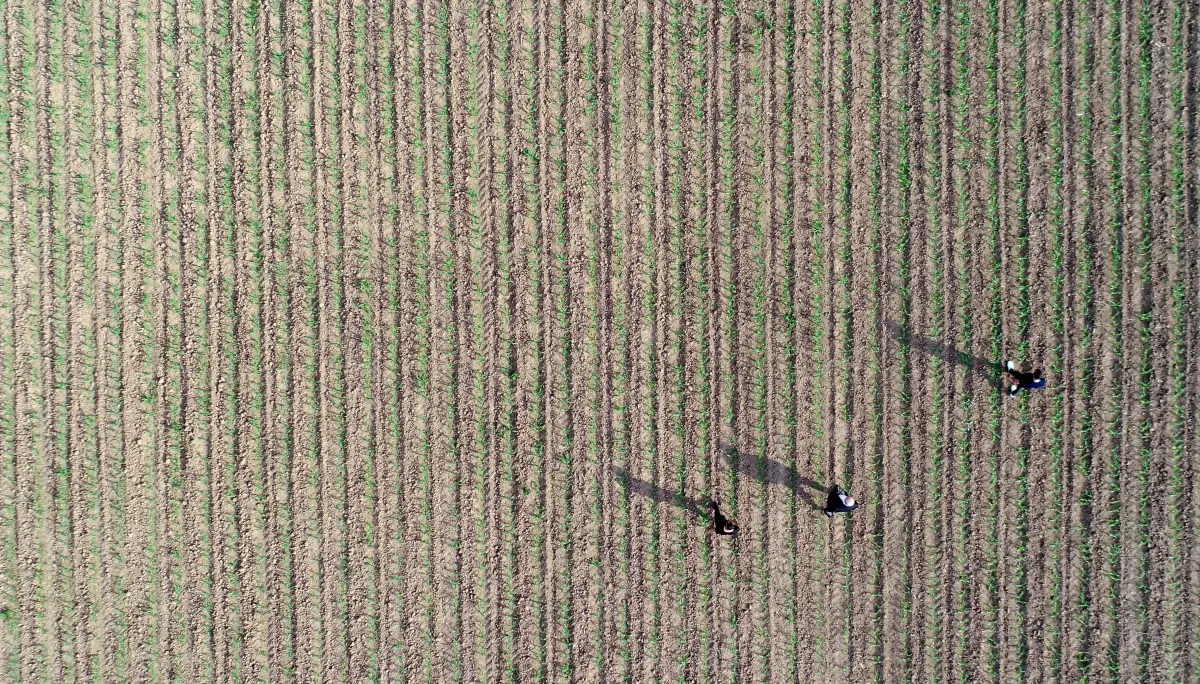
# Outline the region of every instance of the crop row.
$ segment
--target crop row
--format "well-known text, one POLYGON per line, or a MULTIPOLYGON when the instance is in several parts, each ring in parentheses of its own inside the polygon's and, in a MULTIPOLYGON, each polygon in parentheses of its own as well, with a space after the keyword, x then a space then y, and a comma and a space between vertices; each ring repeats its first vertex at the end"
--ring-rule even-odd
MULTIPOLYGON (((723 281, 718 300, 723 305, 717 327, 723 337, 719 344, 722 356, 727 352, 729 356, 719 362, 722 373, 718 383, 725 394, 716 403, 724 408, 724 415, 719 417, 723 431, 736 441, 740 436, 738 428, 737 379, 741 370, 738 364, 738 304, 739 290, 734 267, 737 257, 737 227, 739 212, 738 186, 735 169, 740 153, 738 131, 739 114, 736 93, 739 46, 736 34, 738 24, 737 7, 732 0, 721 2, 718 20, 718 83, 717 106, 720 118, 717 147, 719 196, 714 230, 719 230, 719 264, 713 274, 714 278, 723 281)), ((728 630, 738 638, 727 639, 728 677, 736 681, 742 677, 741 628, 740 610, 730 612, 728 630)), ((741 606, 742 584, 736 567, 739 562, 739 548, 732 546, 724 573, 732 605, 741 606)), ((718 500, 725 515, 734 519, 738 517, 738 467, 729 467, 727 493, 713 500, 718 500)), ((738 456, 732 450, 724 450, 731 461, 738 456)))
MULTIPOLYGON (((789 482, 787 543, 788 567, 787 652, 789 660, 785 676, 793 681, 801 677, 802 667, 800 660, 801 646, 799 623, 801 618, 798 606, 799 569, 797 532, 800 521, 799 489, 798 412, 798 363, 796 297, 796 218, 795 211, 796 191, 795 139, 796 35, 795 27, 796 9, 794 0, 789 0, 784 13, 783 72, 784 80, 779 133, 783 143, 780 171, 782 178, 782 213, 780 217, 780 233, 777 240, 785 246, 783 257, 785 261, 784 278, 778 295, 783 316, 785 366, 785 440, 783 453, 788 454, 789 482)), ((708 301, 706 293, 701 292, 701 303, 708 301)))
MULTIPOLYGON (((1066 159, 1065 152, 1064 97, 1065 61, 1063 57, 1064 11, 1062 0, 1053 0, 1050 39, 1050 129, 1049 133, 1050 159, 1050 223, 1052 235, 1050 253, 1052 278, 1051 297, 1053 307, 1051 348, 1047 366, 1050 376, 1066 379, 1065 351, 1067 340, 1066 260, 1066 207, 1064 184, 1066 159)), ((1047 541, 1050 572, 1047 647, 1049 654, 1049 669, 1053 678, 1061 678, 1063 671, 1063 615, 1065 580, 1063 553, 1067 507, 1053 504, 1048 509, 1047 524, 1053 536, 1047 541)), ((1066 398, 1062 392, 1053 395, 1050 413, 1050 487, 1053 502, 1064 501, 1064 477, 1066 398)))
MULTIPOLYGON (((1017 231, 1016 248, 1018 358, 1023 362, 1028 358, 1031 318, 1029 261, 1030 257, 1029 200, 1030 177, 1027 135, 1027 41, 1026 26, 1027 0, 1017 0, 1015 7, 1016 17, 1013 45, 1017 52, 1013 82, 1015 105, 1012 126, 1016 149, 1015 161, 1016 227, 1017 231)), ((1026 679, 1029 645, 1025 606, 1029 603, 1028 575, 1029 571, 1029 482, 1030 440, 1022 439, 1017 447, 1017 496, 1015 521, 1017 544, 1015 579, 1016 609, 1014 613, 1014 629, 1016 633, 1016 661, 1014 665, 1018 679, 1026 679)), ((1031 429, 1031 413, 1030 396, 1027 392, 1021 402, 1019 422, 1023 433, 1028 434, 1031 429)))
MULTIPOLYGON (((753 267, 751 318, 753 322, 750 359, 750 415, 753 421, 750 432, 752 437, 755 479, 760 483, 759 512, 765 525, 769 522, 768 433, 769 408, 767 366, 767 318, 771 307, 767 256, 771 237, 767 232, 772 221, 768 213, 771 202, 766 186, 767 160, 764 138, 774 138, 766 132, 767 107, 766 84, 768 73, 773 67, 765 56, 767 10, 761 6, 755 9, 755 21, 751 32, 747 90, 750 113, 748 123, 749 208, 753 243, 750 251, 753 267)), ((772 641, 770 626, 770 578, 768 552, 769 529, 764 529, 762 547, 758 550, 753 577, 760 621, 755 630, 760 643, 769 645, 772 641)), ((771 675, 771 648, 762 648, 760 679, 767 680, 771 675)), ((740 452, 731 458, 741 459, 751 456, 740 452)))
POLYGON ((553 5, 550 19, 553 27, 550 69, 553 96, 548 101, 552 108, 554 129, 551 140, 553 191, 553 262, 549 265, 555 279, 550 288, 554 309, 554 330, 559 337, 556 354, 562 372, 556 372, 550 388, 554 401, 555 422, 564 424, 560 429, 555 425, 554 448, 562 468, 562 489, 554 487, 554 498, 561 498, 561 516, 557 532, 559 548, 554 556, 561 556, 561 565, 557 572, 555 598, 559 604, 557 647, 561 649, 558 674, 569 681, 573 676, 575 665, 575 611, 573 585, 574 536, 575 422, 572 406, 576 384, 573 365, 575 355, 572 322, 572 280, 567 191, 567 72, 566 19, 561 5, 553 5))
POLYGON ((490 663, 491 641, 488 628, 490 584, 488 513, 488 453, 491 429, 487 406, 488 365, 485 312, 487 299, 485 269, 485 233, 484 196, 487 186, 484 150, 487 145, 487 121, 482 110, 482 65, 485 57, 480 7, 473 5, 467 11, 466 30, 468 67, 466 77, 464 112, 466 116, 467 214, 470 273, 470 392, 473 418, 470 435, 470 443, 473 495, 480 506, 473 537, 475 562, 474 575, 475 592, 474 619, 476 626, 474 658, 478 664, 490 663))
MULTIPOLYGON (((687 162, 692 156, 686 153, 684 116, 687 100, 684 89, 685 30, 685 4, 677 0, 671 2, 668 23, 668 38, 667 91, 664 95, 670 115, 670 128, 666 143, 668 158, 668 223, 671 227, 669 277, 671 284, 669 325, 662 330, 665 338, 670 328, 669 354, 665 364, 673 362, 669 372, 671 385, 670 428, 676 450, 670 472, 674 473, 674 479, 667 481, 674 492, 673 504, 681 504, 686 500, 687 466, 689 441, 686 434, 687 393, 686 340, 694 334, 687 330, 685 312, 685 285, 688 262, 685 252, 685 234, 688 228, 685 191, 687 162)), ((674 559, 672 569, 676 583, 675 604, 679 615, 686 616, 690 612, 689 595, 692 588, 685 550, 688 529, 690 521, 686 515, 677 515, 673 532, 674 559)), ((688 641, 688 632, 680 634, 678 664, 683 682, 689 670, 691 647, 688 641)))
POLYGON ((1072 602, 1077 606, 1078 615, 1072 627, 1080 648, 1074 662, 1081 679, 1090 675, 1093 642, 1091 616, 1093 566, 1092 511, 1096 496, 1093 472, 1093 447, 1095 439, 1093 410, 1095 389, 1096 359, 1093 334, 1095 313, 1095 229, 1096 225, 1094 184, 1096 160, 1094 146, 1095 96, 1095 50, 1093 33, 1090 29, 1093 19, 1087 6, 1075 5, 1072 19, 1081 37, 1078 89, 1080 170, 1080 185, 1084 194, 1079 208, 1080 244, 1078 260, 1079 316, 1083 323, 1078 340, 1080 375, 1080 412, 1077 455, 1077 476, 1081 483, 1079 520, 1079 596, 1072 602))
MULTIPOLYGON (((448 0, 435 5, 429 58, 432 74, 428 99, 424 104, 433 110, 431 145, 434 151, 430 195, 435 214, 432 218, 431 261, 435 261, 432 281, 441 289, 431 288, 431 320, 436 325, 431 342, 438 361, 430 374, 437 386, 431 406, 431 421, 440 427, 438 435, 449 439, 436 445, 440 460, 448 459, 452 464, 448 495, 452 503, 449 520, 435 520, 434 529, 448 529, 453 557, 449 569, 449 608, 446 615, 440 615, 437 605, 430 617, 435 644, 440 633, 448 640, 449 675, 453 682, 462 682, 466 676, 463 655, 464 593, 462 589, 463 567, 461 509, 464 466, 459 406, 461 391, 459 316, 458 242, 461 238, 456 204, 456 186, 467 182, 456 177, 454 159, 456 140, 452 104, 456 83, 452 81, 451 68, 452 41, 450 4, 448 0), (439 629, 439 619, 449 623, 448 630, 439 629)), ((431 534, 434 563, 431 587, 438 587, 437 570, 441 563, 436 551, 439 545, 436 534, 431 534)), ((436 491, 448 487, 445 483, 434 481, 436 491)))
POLYGON ((49 24, 46 66, 51 93, 42 110, 49 145, 49 159, 42 158, 48 180, 45 211, 52 227, 46 237, 50 261, 46 280, 48 287, 42 313, 48 316, 48 337, 43 331, 43 349, 49 352, 48 387, 43 395, 52 402, 46 411, 49 453, 46 481, 53 494, 46 527, 49 531, 46 557, 52 565, 48 579, 49 595, 56 598, 50 614, 52 639, 59 645, 59 652, 50 671, 53 676, 66 678, 75 676, 77 661, 76 633, 77 587, 74 580, 75 541, 72 534, 72 467, 73 427, 70 413, 73 376, 71 340, 74 324, 69 301, 71 290, 72 247, 68 229, 69 201, 74 189, 66 180, 66 161, 70 144, 68 126, 69 103, 61 98, 73 80, 65 71, 66 24, 63 3, 55 0, 47 4, 43 20, 49 24))
MULTIPOLYGON (((881 682, 883 675, 883 633, 885 609, 884 592, 884 546, 883 505, 886 489, 884 482, 884 365, 881 332, 884 328, 883 309, 883 275, 885 268, 884 247, 882 136, 883 67, 882 44, 882 3, 877 0, 871 5, 870 104, 869 124, 871 145, 870 184, 871 255, 875 266, 870 277, 869 289, 873 302, 870 325, 873 332, 868 366, 873 379, 868 418, 870 435, 867 454, 871 460, 872 497, 878 504, 871 534, 872 575, 871 580, 872 623, 869 639, 869 650, 864 655, 872 661, 875 682, 881 682)), ((900 9, 900 47, 901 59, 906 70, 909 51, 907 31, 909 27, 908 7, 906 2, 900 9)), ((900 79, 902 92, 907 93, 907 74, 902 73, 900 79)), ((794 353, 788 374, 794 387, 794 353)), ((792 677, 799 677, 798 671, 793 668, 792 677)), ((906 188, 900 188, 902 198, 906 188)), ((791 504, 795 510, 795 496, 791 504)))
MULTIPOLYGON (((15 283, 11 277, 0 278, 0 399, 0 482, 6 491, 17 492, 16 326, 15 283)), ((9 274, 14 272, 15 236, 13 187, 16 180, 12 147, 14 120, 11 94, 12 44, 17 35, 8 29, 0 42, 0 92, 6 95, 0 98, 0 273, 9 274)), ((0 548, 3 577, 16 578, 19 565, 17 522, 18 503, 16 497, 9 497, 0 509, 0 548)), ((5 610, 0 619, 5 644, 18 644, 20 639, 20 618, 10 607, 18 604, 20 583, 8 578, 1 586, 5 610)), ((4 654, 0 669, 11 681, 20 679, 19 649, 13 648, 4 654)), ((10 10, 7 1, 0 3, 0 12, 7 20, 10 10)))
MULTIPOLYGON (((907 490, 911 484, 912 462, 912 363, 910 334, 913 291, 911 254, 913 209, 912 130, 913 104, 910 100, 913 57, 909 36, 913 29, 912 16, 916 9, 906 0, 898 8, 899 21, 898 72, 901 89, 896 111, 897 146, 898 222, 896 243, 897 267, 900 284, 897 318, 897 373, 899 377, 899 429, 898 450, 901 462, 899 486, 907 490)), ((911 526, 906 526, 910 532, 902 542, 901 583, 901 624, 907 625, 912 605, 912 543, 911 526)), ((904 670, 906 677, 912 674, 912 642, 906 633, 902 641, 904 670)), ((930 2, 930 24, 936 25, 941 5, 936 2, 930 2)), ((933 126, 938 124, 936 100, 934 100, 930 121, 933 126)), ((940 71, 931 69, 931 78, 937 79, 940 71)), ((931 99, 937 97, 938 89, 930 90, 931 99)), ((939 185, 931 182, 929 187, 936 191, 939 185)), ((921 57, 918 53, 917 66, 920 71, 921 57)), ((877 675, 876 680, 883 680, 883 675, 877 675)), ((931 174, 931 181, 938 177, 931 174)))
POLYGON ((1151 676, 1151 502, 1152 492, 1151 483, 1155 425, 1152 398, 1154 340, 1152 336, 1154 325, 1153 263, 1152 248, 1155 235, 1154 224, 1156 201, 1153 194, 1152 173, 1155 155, 1152 133, 1152 100, 1154 20, 1152 3, 1143 2, 1137 11, 1137 78, 1136 115, 1139 125, 1136 144, 1140 243, 1137 250, 1140 274, 1139 283, 1132 290, 1141 295, 1138 336, 1141 348, 1137 400, 1141 413, 1138 429, 1139 446, 1138 491, 1138 562, 1136 568, 1136 585, 1140 595, 1137 612, 1137 633, 1140 638, 1135 672, 1138 679, 1145 680, 1151 676))
MULTIPOLYGON (((164 582, 161 610, 168 616, 166 631, 162 636, 168 658, 165 668, 166 673, 179 672, 187 651, 186 633, 171 621, 170 616, 184 614, 183 466, 184 460, 184 387, 183 286, 185 269, 181 213, 184 197, 181 179, 182 139, 179 111, 179 90, 180 58, 178 50, 163 50, 160 58, 160 69, 156 79, 161 110, 175 125, 163 127, 155 165, 158 169, 159 194, 163 198, 161 235, 156 237, 166 248, 161 271, 166 298, 161 318, 164 322, 164 350, 158 374, 165 391, 160 420, 164 429, 162 462, 165 500, 156 504, 165 519, 161 526, 166 532, 162 545, 166 568, 158 573, 164 582)), ((171 5, 172 16, 167 19, 160 4, 158 11, 157 41, 160 45, 164 27, 169 27, 173 47, 177 46, 178 5, 171 5)))
MULTIPOLYGON (((644 430, 640 450, 644 453, 646 469, 654 483, 660 468, 659 403, 659 356, 657 327, 659 306, 659 246, 656 228, 658 215, 657 154, 664 142, 656 135, 659 103, 655 76, 657 39, 661 29, 656 25, 655 6, 650 2, 640 20, 641 61, 638 76, 639 114, 644 114, 644 125, 639 132, 639 146, 645 150, 642 167, 638 169, 639 233, 645 230, 641 239, 640 262, 645 269, 645 284, 641 303, 630 302, 641 313, 640 324, 651 328, 650 341, 646 348, 647 364, 642 380, 647 392, 639 403, 641 415, 637 417, 644 430)), ((646 563, 647 593, 650 624, 643 654, 656 678, 661 676, 662 638, 662 582, 660 502, 654 496, 648 503, 649 510, 645 525, 648 539, 646 563)))
POLYGON ((600 60, 598 49, 604 42, 594 2, 584 19, 590 39, 583 47, 584 113, 586 125, 583 160, 588 192, 585 196, 583 212, 587 219, 589 246, 586 265, 587 285, 591 295, 588 301, 588 322, 585 335, 584 353, 590 364, 586 393, 594 409, 589 414, 586 430, 587 464, 593 474, 588 508, 590 524, 595 531, 586 554, 586 562, 590 566, 589 579, 596 594, 596 605, 601 606, 595 613, 589 626, 592 643, 592 666, 599 672, 607 671, 607 646, 605 639, 606 602, 608 598, 604 563, 605 497, 607 474, 602 466, 606 435, 601 428, 601 412, 608 409, 604 399, 605 387, 600 346, 602 342, 603 293, 608 284, 602 270, 604 261, 602 254, 606 247, 601 227, 607 218, 603 213, 607 207, 601 180, 604 148, 600 130, 602 93, 598 73, 606 66, 600 60))
POLYGON ((1107 553, 1103 564, 1109 579, 1106 601, 1108 608, 1107 623, 1111 626, 1107 641, 1098 651, 1104 655, 1103 665, 1108 681, 1119 681, 1122 638, 1120 607, 1123 583, 1121 497, 1123 473, 1124 391, 1123 383, 1125 346, 1123 298, 1124 294, 1125 222, 1124 134, 1126 125, 1120 84, 1123 73, 1122 31, 1124 12, 1120 2, 1110 2, 1109 63, 1109 74, 1113 80, 1108 106, 1109 144, 1108 210, 1109 254, 1108 310, 1110 318, 1109 351, 1113 360, 1110 370, 1113 381, 1109 393, 1109 416, 1106 422, 1110 445, 1106 507, 1103 518, 1107 525, 1107 553))
MULTIPOLYGON (((278 552, 269 562, 268 604, 271 616, 268 674, 284 681, 295 681, 297 676, 296 587, 294 484, 296 447, 293 271, 295 263, 293 243, 299 222, 289 209, 277 207, 271 202, 268 209, 273 233, 265 249, 269 249, 268 324, 274 327, 268 344, 270 364, 276 368, 267 404, 275 416, 275 442, 270 452, 273 456, 268 474, 268 497, 272 510, 268 533, 278 544, 278 552)), ((295 67, 292 37, 288 32, 292 25, 284 13, 293 9, 283 0, 271 0, 265 19, 269 26, 272 18, 277 18, 279 31, 270 31, 266 43, 269 73, 267 103, 271 126, 265 137, 270 146, 265 185, 270 197, 277 193, 288 196, 296 185, 295 171, 289 167, 291 147, 296 142, 290 128, 291 97, 283 85, 291 85, 295 67)))
MULTIPOLYGON (((1188 447, 1188 346, 1189 306, 1195 307, 1195 292, 1188 284, 1188 277, 1195 277, 1194 271, 1182 266, 1171 293, 1170 360, 1171 364, 1170 393, 1172 408, 1173 437, 1170 446, 1167 530, 1169 549, 1165 580, 1168 591, 1174 594, 1168 601, 1165 630, 1166 652, 1166 678, 1181 682, 1188 662, 1195 662, 1195 650, 1199 647, 1186 631, 1189 623, 1183 565, 1184 549, 1187 544, 1183 511, 1187 496, 1186 456, 1188 447), (1186 652, 1190 640, 1193 653, 1186 652)), ((1170 213, 1172 229, 1171 252, 1180 264, 1186 263, 1189 253, 1194 263, 1195 246, 1189 242, 1186 204, 1189 180, 1186 162, 1187 128, 1185 98, 1188 65, 1185 3, 1178 3, 1173 13, 1169 56, 1170 80, 1170 110, 1174 120, 1171 128, 1170 213)))
MULTIPOLYGON (((694 200, 700 211, 694 232, 699 249, 696 289, 699 304, 696 312, 698 353, 697 364, 693 373, 694 383, 702 400, 700 412, 696 415, 695 452, 701 455, 701 479, 704 484, 703 499, 714 500, 713 457, 715 450, 714 438, 713 411, 712 385, 714 372, 712 341, 709 334, 714 309, 711 303, 714 292, 711 280, 713 260, 710 239, 713 198, 708 184, 711 143, 705 140, 695 174, 701 181, 695 191, 694 200)), ((693 127, 694 134, 706 130, 710 122, 709 99, 713 88, 712 73, 708 67, 710 7, 702 4, 695 9, 696 32, 691 51, 691 66, 695 87, 692 95, 693 127)), ((714 603, 713 536, 705 534, 700 537, 700 563, 696 612, 703 616, 711 615, 714 603)), ((716 679, 713 650, 716 640, 714 620, 704 619, 701 623, 697 679, 708 684, 716 679)))
MULTIPOLYGON (((496 503, 500 508, 499 519, 503 537, 500 545, 504 553, 502 576, 502 638, 500 659, 504 681, 511 683, 517 680, 516 650, 517 632, 517 495, 518 487, 516 479, 517 425, 516 391, 518 367, 516 355, 515 328, 517 313, 510 302, 514 287, 513 217, 510 210, 513 192, 509 143, 493 145, 493 165, 496 170, 495 191, 498 204, 496 254, 498 278, 498 288, 495 301, 506 303, 497 307, 499 314, 497 326, 500 343, 496 367, 500 372, 499 410, 497 442, 500 446, 500 495, 496 503)), ((493 23, 492 45, 497 77, 494 82, 500 93, 495 99, 502 105, 511 103, 511 44, 508 27, 509 7, 506 0, 497 0, 491 7, 493 23)), ((498 106, 493 111, 497 120, 494 127, 508 136, 512 126, 509 106, 498 106)))
MULTIPOLYGON (((99 582, 102 529, 99 524, 101 495, 99 477, 99 433, 98 418, 99 398, 97 337, 94 319, 97 309, 97 218, 95 214, 94 157, 97 146, 94 136, 95 52, 97 48, 93 43, 90 6, 84 1, 70 15, 76 26, 69 48, 72 58, 67 66, 72 75, 66 87, 74 100, 69 130, 76 132, 68 144, 71 166, 81 171, 68 175, 66 182, 74 189, 68 209, 71 223, 78 226, 80 232, 76 263, 82 264, 79 302, 83 309, 77 320, 87 321, 77 329, 79 387, 73 424, 79 428, 81 445, 74 450, 81 454, 79 471, 74 478, 73 497, 82 498, 83 511, 75 510, 73 524, 83 528, 75 533, 85 548, 76 554, 83 559, 84 567, 74 566, 76 586, 83 590, 76 597, 78 604, 76 619, 81 637, 85 640, 96 635, 100 603, 99 582)), ((81 655, 77 646, 75 658, 79 676, 87 677, 96 673, 99 666, 97 655, 81 655)))
MULTIPOLYGON (((852 397, 854 354, 854 291, 852 178, 856 162, 852 156, 853 129, 851 112, 855 68, 851 48, 851 34, 853 21, 852 2, 844 0, 839 8, 840 86, 841 95, 838 107, 838 165, 840 172, 837 194, 840 243, 838 257, 840 264, 836 290, 840 290, 835 317, 838 321, 835 333, 840 339, 835 370, 837 376, 834 394, 839 399, 834 414, 848 425, 854 425, 852 397)), ((846 606, 840 625, 844 648, 851 649, 853 611, 855 607, 854 592, 851 587, 854 533, 847 533, 838 560, 842 596, 846 596, 846 606)), ((843 482, 852 492, 854 488, 854 445, 852 440, 843 452, 843 478, 838 472, 836 450, 831 454, 827 479, 830 484, 843 482)), ((852 677, 850 658, 846 658, 843 676, 852 677)))
MULTIPOLYGON (((825 459, 826 424, 825 399, 827 340, 826 285, 830 277, 826 250, 827 210, 820 188, 814 188, 809 218, 810 228, 809 266, 811 351, 809 376, 810 382, 810 429, 815 446, 812 456, 812 477, 818 481, 827 480, 833 474, 825 459)), ((817 109, 811 119, 815 121, 809 140, 811 160, 809 178, 824 177, 826 162, 826 144, 820 111, 826 96, 827 85, 823 78, 825 67, 825 0, 813 0, 811 17, 813 22, 812 34, 823 38, 814 42, 811 68, 812 90, 812 106, 817 109)), ((813 625, 816 635, 813 647, 817 678, 827 673, 826 634, 829 621, 823 602, 819 602, 813 625)), ((813 576, 824 576, 827 571, 828 551, 825 535, 817 535, 817 547, 813 553, 816 563, 813 576)))
POLYGON ((381 614, 380 580, 379 483, 380 430, 377 370, 381 320, 377 261, 383 256, 382 232, 376 223, 382 219, 373 206, 377 192, 372 176, 379 173, 377 158, 378 148, 367 148, 365 143, 375 138, 380 115, 373 99, 379 83, 371 80, 377 70, 367 56, 376 54, 377 33, 370 5, 356 5, 353 14, 353 62, 347 66, 353 77, 347 78, 352 114, 343 134, 355 143, 352 176, 348 184, 351 216, 373 216, 374 220, 352 232, 347 267, 348 296, 354 307, 347 315, 359 331, 357 348, 350 355, 358 367, 349 380, 350 431, 357 439, 350 453, 362 454, 347 466, 349 482, 362 482, 362 497, 350 495, 355 488, 347 486, 347 544, 363 544, 370 552, 362 563, 348 564, 347 577, 350 605, 362 605, 362 620, 348 619, 348 630, 361 623, 363 627, 350 633, 349 668, 372 682, 380 682, 381 614))
MULTIPOLYGON (((535 6, 525 29, 528 33, 522 37, 522 60, 530 60, 523 81, 524 128, 520 137, 525 146, 521 153, 525 160, 522 182, 524 214, 533 218, 533 232, 528 237, 522 263, 529 279, 529 292, 534 300, 533 309, 525 314, 530 335, 529 345, 533 351, 531 395, 526 397, 527 411, 526 425, 532 425, 533 479, 540 488, 546 480, 546 417, 545 413, 546 373, 545 307, 542 257, 545 247, 543 228, 547 223, 546 209, 542 195, 542 147, 538 129, 541 109, 540 16, 535 6)), ((547 643, 548 621, 546 601, 546 576, 535 570, 531 583, 534 613, 534 680, 544 682, 549 675, 547 643)), ((544 492, 536 491, 532 515, 533 558, 545 558, 547 530, 546 498, 544 492)))

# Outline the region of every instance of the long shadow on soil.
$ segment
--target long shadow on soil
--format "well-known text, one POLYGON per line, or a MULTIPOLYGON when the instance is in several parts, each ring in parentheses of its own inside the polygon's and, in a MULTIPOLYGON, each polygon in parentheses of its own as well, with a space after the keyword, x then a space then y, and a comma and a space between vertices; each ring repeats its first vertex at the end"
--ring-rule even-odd
POLYGON ((823 510, 826 496, 830 488, 814 480, 802 475, 792 466, 770 458, 765 459, 765 472, 760 467, 759 458, 741 454, 734 446, 721 444, 720 448, 723 458, 730 469, 735 470, 743 476, 753 479, 765 485, 781 485, 791 490, 815 510, 823 510), (813 496, 814 491, 820 495, 816 499, 813 496))
POLYGON ((990 361, 967 353, 938 340, 923 336, 907 327, 889 319, 886 325, 893 336, 902 344, 907 342, 912 348, 917 349, 933 357, 941 357, 949 361, 966 367, 992 380, 996 379, 1006 371, 1001 361, 990 361))
POLYGON ((621 468, 615 468, 617 481, 628 486, 631 493, 657 502, 674 505, 698 517, 706 518, 706 502, 687 498, 675 491, 636 477, 621 468))

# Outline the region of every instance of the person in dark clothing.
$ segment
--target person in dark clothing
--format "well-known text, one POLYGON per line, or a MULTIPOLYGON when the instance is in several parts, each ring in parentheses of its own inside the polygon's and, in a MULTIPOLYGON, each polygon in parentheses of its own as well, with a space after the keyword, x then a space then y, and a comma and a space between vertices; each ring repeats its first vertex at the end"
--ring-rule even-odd
POLYGON ((1009 360, 1006 363, 1006 368, 1013 383, 1009 386, 1008 393, 1008 397, 1015 397, 1023 390, 1043 389, 1046 385, 1046 381, 1042 374, 1041 369, 1036 369, 1031 373, 1025 373, 1018 370, 1013 361, 1009 360))
POLYGON ((735 520, 731 520, 725 517, 721 512, 718 505, 715 501, 710 501, 709 505, 713 511, 714 515, 714 530, 717 534, 722 535, 736 536, 739 530, 739 526, 735 520))
POLYGON ((848 513, 858 508, 859 504, 846 492, 840 486, 836 485, 830 491, 824 512, 827 517, 832 517, 837 513, 848 513))

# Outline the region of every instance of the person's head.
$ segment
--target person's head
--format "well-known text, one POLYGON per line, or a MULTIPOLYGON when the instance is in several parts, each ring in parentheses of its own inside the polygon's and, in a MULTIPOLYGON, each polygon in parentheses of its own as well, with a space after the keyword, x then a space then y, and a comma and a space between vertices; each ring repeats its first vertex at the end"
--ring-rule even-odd
POLYGON ((855 505, 855 501, 853 497, 848 495, 844 498, 844 503, 848 506, 853 506, 855 505))
POLYGON ((1036 381, 1036 379, 1041 379, 1042 375, 1042 370, 1040 369, 1035 369, 1033 372, 1033 377, 1036 381))
POLYGON ((736 533, 738 529, 737 521, 725 521, 723 528, 723 532, 727 534, 736 533))

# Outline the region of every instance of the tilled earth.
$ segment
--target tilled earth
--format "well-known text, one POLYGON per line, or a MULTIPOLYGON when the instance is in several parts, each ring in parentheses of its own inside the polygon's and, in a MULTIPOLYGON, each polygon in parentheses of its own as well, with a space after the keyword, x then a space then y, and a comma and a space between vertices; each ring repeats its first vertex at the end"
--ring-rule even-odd
POLYGON ((6 0, 0 45, 0 681, 571 681, 1196 681, 1200 676, 1200 557, 1196 552, 1200 331, 1196 176, 1197 4, 1188 0, 753 2, 426 0, 6 0), (1046 371, 1048 388, 1007 399, 1003 360, 1046 371), (818 509, 835 483, 862 502, 857 512, 828 519, 818 509), (710 500, 741 525, 736 538, 712 534, 710 500))

